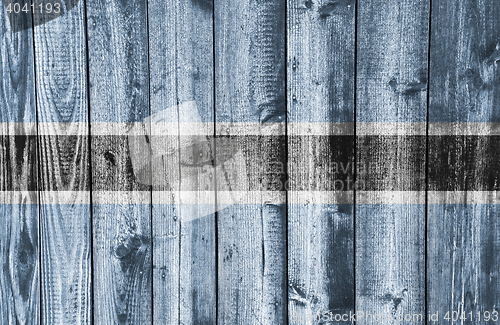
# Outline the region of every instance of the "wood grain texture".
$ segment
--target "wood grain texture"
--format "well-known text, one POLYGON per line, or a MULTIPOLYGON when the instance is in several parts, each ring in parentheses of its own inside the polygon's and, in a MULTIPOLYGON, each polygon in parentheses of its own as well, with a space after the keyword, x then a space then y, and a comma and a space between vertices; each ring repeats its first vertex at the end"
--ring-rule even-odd
POLYGON ((151 72, 151 108, 153 115, 151 122, 152 138, 151 142, 152 158, 151 174, 153 186, 154 258, 153 284, 154 290, 154 324, 211 324, 216 322, 216 280, 215 209, 213 151, 210 147, 213 143, 213 64, 212 3, 208 1, 149 1, 151 72), (205 122, 204 136, 166 136, 161 133, 162 122, 171 123, 174 134, 189 133, 192 127, 185 122, 205 122), (190 192, 194 202, 198 201, 202 191, 211 191, 211 204, 205 205, 184 204, 177 191, 190 192), (172 202, 166 205, 157 202, 172 202), (199 159, 199 154, 207 159, 199 159))
POLYGON ((203 129, 204 136, 179 136, 179 169, 180 173, 179 190, 191 192, 190 202, 200 202, 201 196, 208 196, 208 204, 186 204, 179 198, 180 208, 180 309, 180 324, 216 324, 217 292, 216 258, 215 189, 215 174, 214 113, 213 24, 213 2, 205 0, 177 1, 177 30, 175 36, 176 41, 177 95, 179 118, 178 128, 180 135, 190 131, 192 127, 184 122, 205 122, 203 129))
MULTIPOLYGON (((356 122, 425 122, 427 110, 427 69, 429 2, 408 0, 376 1, 358 1, 357 99, 356 122)), ((397 319, 388 322, 392 324, 404 324, 396 318, 410 314, 413 324, 425 324, 425 205, 399 204, 356 204, 356 311, 374 315, 386 315, 397 319)), ((357 136, 358 182, 363 185, 355 197, 360 198, 363 191, 378 191, 418 191, 419 201, 425 202, 425 138, 417 136, 389 136, 381 130, 373 136, 357 136)), ((366 317, 358 319, 357 324, 380 324, 380 319, 366 317)), ((397 124, 397 133, 404 133, 409 124, 397 124)), ((398 194, 403 202, 413 194, 398 194)))
MULTIPOLYGON (((179 142, 175 137, 158 137, 156 141, 163 142, 166 148, 172 148, 173 155, 163 155, 161 151, 156 156, 152 151, 149 175, 153 186, 152 209, 153 239, 153 324, 179 324, 180 320, 180 275, 180 216, 179 207, 174 198, 166 196, 162 190, 168 191, 178 189, 179 185, 178 180, 180 175, 179 166, 179 142), (171 204, 158 204, 160 202, 171 201, 171 204), (167 182, 170 178, 178 182, 167 182)), ((178 3, 174 1, 168 1, 148 0, 148 7, 150 68, 150 100, 151 114, 156 114, 169 107, 177 108, 177 82, 176 47, 177 9, 178 3)), ((178 130, 178 109, 173 109, 171 114, 167 114, 167 121, 173 124, 178 130)), ((155 138, 152 137, 151 151, 154 149, 155 138)), ((154 126, 150 125, 151 131, 154 126)))
MULTIPOLYGON (((151 324, 152 314, 152 260, 150 184, 141 184, 134 177, 132 158, 129 143, 127 136, 95 136, 91 126, 92 190, 94 194, 93 198, 97 198, 99 191, 111 191, 111 202, 117 202, 123 194, 118 191, 132 191, 127 200, 119 200, 125 204, 93 204, 93 274, 94 322, 101 324, 151 324), (137 204, 134 197, 145 196, 148 201, 137 204)), ((149 115, 149 94, 147 16, 147 4, 145 0, 123 2, 110 0, 87 1, 87 25, 89 53, 90 122, 111 122, 107 127, 109 134, 123 134, 116 122, 140 122, 149 115)), ((124 125, 128 132, 132 127, 124 125)))
POLYGON ((51 324, 89 324, 91 320, 91 242, 90 205, 84 202, 89 202, 89 163, 88 130, 87 125, 76 122, 88 122, 87 83, 84 7, 82 0, 70 11, 63 16, 34 28, 35 48, 38 124, 39 142, 40 189, 51 193, 41 192, 40 224, 41 270, 41 303, 42 323, 51 324), (62 191, 72 191, 68 201, 62 202, 62 191), (56 124, 50 124, 46 122, 65 122, 56 124), (46 204, 50 201, 62 204, 46 204))
MULTIPOLYGON (((260 133, 268 127, 267 122, 284 122, 286 113, 285 86, 285 17, 286 5, 284 1, 240 1, 215 1, 215 58, 216 122, 260 122, 260 133)), ((286 206, 269 204, 270 198, 263 193, 259 202, 252 204, 234 204, 222 209, 218 207, 218 324, 281 324, 286 322, 286 206)), ((281 123, 272 132, 273 137, 247 137, 244 133, 238 144, 239 151, 221 166, 224 177, 217 178, 217 190, 236 191, 276 191, 275 195, 284 201, 285 195, 282 182, 283 174, 282 168, 268 168, 276 164, 286 167, 285 142, 279 136, 285 135, 285 125, 281 123), (236 179, 230 179, 230 175, 235 175, 236 179)), ((216 159, 224 154, 225 147, 216 145, 216 159)), ((225 128, 217 128, 217 135, 223 136, 227 134, 225 128)))
POLYGON ((486 324, 485 317, 489 313, 498 312, 498 298, 500 293, 498 275, 500 240, 498 230, 500 226, 498 222, 498 205, 465 205, 461 204, 439 205, 429 205, 428 211, 429 223, 428 238, 428 306, 430 313, 438 313, 443 319, 448 311, 450 317, 456 318, 452 311, 458 312, 460 318, 464 311, 466 320, 457 320, 465 324, 486 324), (472 322, 469 314, 473 313, 472 322))
MULTIPOLYGON (((34 134, 36 115, 34 80, 33 37, 31 29, 13 34, 6 11, 0 10, 0 72, 3 81, 0 87, 0 112, 1 132, 8 135, 0 137, 0 165, 3 169, 0 173, 0 191, 4 194, 8 191, 36 191, 37 170, 36 153, 36 138, 25 134, 34 134)), ((36 192, 23 194, 3 195, 0 204, 0 324, 39 324, 40 310, 39 290, 40 290, 39 264, 38 207, 36 203, 36 192)))
MULTIPOLYGON (((430 96, 429 122, 498 122, 500 116, 498 110, 499 73, 497 64, 500 20, 500 4, 496 1, 463 1, 433 3, 431 26, 430 96)), ((453 205, 430 205, 428 211, 428 294, 427 298, 429 310, 443 314, 454 311, 474 314, 473 320, 458 321, 464 324, 485 324, 484 319, 479 320, 476 313, 498 311, 500 288, 498 278, 499 261, 498 212, 497 206, 457 204, 453 205)), ((429 189, 433 191, 442 189, 443 178, 448 178, 447 191, 463 191, 463 201, 468 195, 468 191, 489 189, 494 191, 497 187, 496 166, 492 159, 498 149, 495 137, 484 136, 480 137, 463 136, 451 133, 448 137, 433 137, 429 138, 430 166, 437 164, 443 165, 444 158, 449 168, 445 168, 438 179, 430 179, 429 189)), ((440 199, 446 199, 446 193, 438 193, 440 199)))
POLYGON ((0 286, 1 290, 0 301, 0 319, 3 324, 39 324, 40 317, 39 278, 38 205, 34 204, 25 204, 29 199, 20 194, 9 198, 8 202, 1 202, 0 209, 0 225, 3 233, 0 239, 0 261, 2 268, 0 276, 0 286))
MULTIPOLYGON (((484 317, 500 311, 500 214, 495 195, 500 186, 499 140, 496 135, 462 135, 458 127, 448 135, 408 135, 416 122, 499 122, 500 4, 493 0, 420 1, 414 0, 165 0, 54 0, 66 7, 64 15, 35 14, 35 29, 30 22, 13 19, 0 10, 0 214, 0 324, 312 324, 335 323, 330 315, 358 312, 357 324, 378 324, 383 321, 366 315, 412 315, 411 324, 423 324, 426 312, 439 313, 441 322, 448 311, 468 316, 453 323, 490 324, 484 317), (460 194, 464 202, 476 191, 492 191, 490 204, 404 204, 406 200, 426 203, 426 186, 433 194, 427 201, 446 202, 460 194), (257 191, 261 197, 250 205, 227 201, 232 191, 257 191), (288 134, 303 123, 324 123, 320 135, 288 134), (354 133, 371 122, 395 122, 397 134, 385 134, 383 126, 371 125, 371 136, 354 133), (393 190, 399 204, 358 204, 393 190), (235 133, 230 123, 253 123, 255 134, 235 133), (304 194, 296 191, 322 191, 304 204, 304 194), (331 193, 333 204, 319 202, 325 191, 331 193), (428 74, 428 47, 431 60, 428 74)), ((393 320, 389 324, 410 323, 393 320)))
MULTIPOLYGON (((352 202, 353 193, 353 165, 354 139, 353 135, 354 99, 355 1, 314 1, 288 0, 288 122, 296 123, 313 122, 329 122, 346 123, 348 133, 333 137, 333 129, 327 128, 324 136, 288 136, 289 190, 294 191, 340 191, 331 195, 346 196, 352 202)), ((308 204, 300 205, 300 193, 290 191, 288 205, 288 286, 289 324, 304 324, 310 315, 321 315, 311 323, 320 324, 324 313, 341 314, 354 312, 354 251, 353 206, 340 204, 321 205, 314 197, 308 204)))
POLYGON ((2 82, 0 86, 0 131, 2 135, 0 139, 0 158, 2 169, 0 173, 0 191, 22 190, 27 191, 36 191, 36 136, 36 111, 34 79, 33 36, 32 31, 25 31, 16 33, 12 31, 7 12, 1 10, 0 15, 0 73, 2 77, 2 82))
POLYGON ((428 174, 429 180, 429 186, 435 191, 498 191, 500 187, 500 163, 496 155, 490 153, 494 152, 499 147, 500 137, 489 135, 443 135, 439 136, 429 136, 429 146, 431 149, 429 153, 429 161, 430 161, 428 174), (447 150, 440 150, 445 147, 447 150), (485 153, 479 155, 476 153, 485 153))

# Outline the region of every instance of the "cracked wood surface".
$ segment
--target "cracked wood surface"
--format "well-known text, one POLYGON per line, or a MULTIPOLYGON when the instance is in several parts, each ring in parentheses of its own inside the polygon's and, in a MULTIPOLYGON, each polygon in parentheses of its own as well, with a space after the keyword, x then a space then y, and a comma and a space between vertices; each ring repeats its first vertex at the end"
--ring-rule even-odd
MULTIPOLYGON (((17 31, 11 24, 22 17, 0 12, 0 68, 3 78, 0 88, 0 324, 303 324, 311 314, 360 312, 391 315, 457 312, 498 312, 500 248, 497 193, 500 182, 500 168, 495 125, 469 123, 499 123, 498 82, 500 5, 494 0, 421 1, 411 0, 266 1, 156 0, 69 0, 64 15, 35 13, 36 27, 22 20, 17 31), (253 204, 228 204, 227 194, 239 192, 240 198, 253 204), (241 122, 252 123, 252 135, 230 128, 241 122), (482 193, 487 193, 481 204, 463 204, 482 193), (433 126, 448 132, 439 136, 430 132, 433 126)), ((379 324, 378 320, 362 318, 358 324, 379 324)), ((320 325, 329 321, 317 319, 311 323, 320 325)))
MULTIPOLYGON (((38 137, 39 150, 38 161, 40 190, 51 192, 40 196, 41 301, 41 324, 90 324, 92 318, 91 229, 90 204, 81 202, 89 201, 90 193, 88 129, 85 124, 79 124, 74 122, 88 122, 86 35, 84 1, 80 1, 71 11, 59 18, 34 28, 37 108, 38 134, 44 134, 38 137), (70 201, 62 203, 61 198, 64 191, 71 191, 70 201)), ((46 13, 35 13, 33 18, 37 19, 46 13)))
MULTIPOLYGON (((2 123, 0 141, 0 191, 37 191, 37 167, 36 158, 37 150, 36 137, 31 134, 35 127, 36 117, 33 53, 33 35, 31 30, 26 30, 13 34, 9 18, 16 19, 2 10, 0 14, 0 59, 2 63, 0 70, 3 80, 0 90, 0 122, 19 122, 15 127, 17 135, 8 135, 9 125, 2 123)), ((0 324, 39 324, 40 316, 40 305, 39 218, 38 205, 32 202, 37 193, 25 194, 3 195, 0 201, 0 324)))
MULTIPOLYGON (((285 17, 286 5, 284 1, 223 0, 215 2, 215 107, 216 125, 220 122, 255 122, 259 124, 258 134, 262 134, 268 123, 285 121, 286 108, 285 41, 285 17)), ((287 315, 286 288, 286 206, 267 203, 270 199, 263 193, 259 201, 252 204, 236 204, 217 211, 218 250, 218 324, 281 324, 286 322, 287 315)), ((217 190, 262 190, 281 191, 282 169, 264 168, 267 163, 276 163, 286 167, 285 126, 282 122, 270 136, 242 137, 239 146, 241 150, 232 161, 221 167, 226 171, 224 175, 238 175, 242 181, 233 182, 225 177, 217 181, 217 190)), ((216 145, 215 156, 223 155, 224 148, 216 145)), ((217 129, 217 135, 224 136, 224 130, 217 129)), ((284 192, 277 192, 283 202, 284 192)))
MULTIPOLYGON (((429 121, 434 122, 456 121, 465 122, 498 122, 500 118, 498 107, 499 81, 498 60, 500 17, 500 2, 489 0, 473 1, 461 0, 441 4, 433 2, 431 23, 430 90, 429 121)), ((455 205, 443 204, 428 206, 428 258, 427 299, 429 311, 443 313, 456 311, 475 314, 473 319, 464 320, 464 324, 484 324, 484 318, 478 319, 477 312, 498 312, 500 292, 498 273, 500 265, 500 228, 498 205, 455 205)), ((497 143, 498 136, 463 136, 451 134, 447 137, 429 137, 429 190, 438 190, 446 187, 448 191, 462 191, 464 197, 468 196, 469 191, 497 191, 499 187, 497 143), (440 161, 447 161, 447 168, 439 170, 440 161)), ((435 195, 442 199, 446 199, 446 194, 438 191, 435 195)), ((494 203, 491 198, 486 203, 494 203)))
MULTIPOLYGON (((90 127, 91 169, 92 192, 111 191, 110 197, 117 201, 123 194, 119 191, 146 192, 147 201, 136 205, 133 195, 117 204, 92 204, 93 268, 93 321, 98 324, 152 324, 152 293, 151 260, 152 254, 150 188, 149 184, 141 184, 134 177, 129 140, 126 136, 100 136, 90 127)), ((89 81, 90 103, 90 123, 131 122, 140 122, 149 115, 149 80, 148 67, 147 7, 146 0, 129 1, 125 2, 109 0, 86 0, 87 20, 89 81)), ((119 134, 119 130, 114 130, 112 126, 108 126, 110 133, 119 134)), ((92 200, 98 201, 97 193, 92 200)))
MULTIPOLYGON (((358 4, 357 85, 356 122, 425 122, 427 111, 427 73, 429 2, 409 0, 397 1, 370 1, 360 0, 358 4)), ((367 314, 402 315, 425 314, 425 204, 356 204, 356 310, 367 314)), ((420 201, 425 201, 425 165, 426 147, 425 136, 396 136, 384 134, 383 129, 375 130, 374 135, 357 137, 357 163, 378 167, 357 173, 357 180, 362 182, 364 191, 417 191, 420 201)), ((379 324, 376 319, 362 318, 356 324, 379 324)), ((424 315, 421 320, 414 320, 412 324, 425 324, 424 315)), ((408 124, 400 124, 399 128, 409 127, 408 124)), ((400 321, 391 321, 390 324, 400 324, 400 321)), ((400 196, 409 195, 403 192, 400 196)))
MULTIPOLYGON (((291 123, 312 122, 354 122, 354 94, 355 62, 354 58, 355 36, 355 1, 306 1, 288 0, 288 94, 287 121, 291 123)), ((343 314, 354 313, 354 217, 353 204, 317 204, 314 197, 309 204, 301 204, 301 194, 291 192, 288 197, 288 290, 289 324, 304 324, 306 315, 328 312, 343 314)), ((343 191, 352 201, 354 184, 353 171, 354 136, 350 135, 335 135, 331 129, 323 136, 288 136, 289 189, 293 191, 343 191)), ((349 127, 350 134, 355 134, 352 123, 349 127)))

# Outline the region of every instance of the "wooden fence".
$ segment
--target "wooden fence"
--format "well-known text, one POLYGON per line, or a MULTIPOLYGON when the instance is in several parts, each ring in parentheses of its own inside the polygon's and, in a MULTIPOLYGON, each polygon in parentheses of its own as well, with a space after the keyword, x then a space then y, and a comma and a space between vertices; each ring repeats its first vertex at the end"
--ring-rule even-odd
POLYGON ((497 321, 500 304, 500 74, 500 0, 36 0, 22 21, 11 0, 5 0, 0 17, 0 310, 0 324, 385 324, 489 324, 497 321), (48 9, 48 3, 64 11, 56 17, 48 9))

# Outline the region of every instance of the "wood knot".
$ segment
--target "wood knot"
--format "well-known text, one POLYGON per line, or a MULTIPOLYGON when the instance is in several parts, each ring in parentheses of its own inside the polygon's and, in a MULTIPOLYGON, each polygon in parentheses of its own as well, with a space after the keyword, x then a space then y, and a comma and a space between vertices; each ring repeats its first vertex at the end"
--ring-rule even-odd
POLYGON ((389 87, 397 94, 405 96, 409 96, 414 95, 423 91, 427 89, 427 73, 424 71, 420 71, 418 78, 412 81, 408 82, 401 82, 394 76, 388 83, 389 87))
POLYGON ((500 62, 500 44, 497 44, 493 53, 487 58, 486 63, 486 64, 490 65, 494 64, 496 65, 499 60, 500 62))
POLYGON ((277 98, 270 100, 265 103, 259 105, 257 112, 258 116, 261 123, 272 122, 284 122, 286 113, 286 101, 284 96, 280 95, 277 98))
POLYGON ((341 13, 341 10, 343 10, 351 8, 351 6, 352 0, 339 0, 335 1, 332 1, 320 6, 319 10, 318 10, 320 18, 324 19, 336 13, 341 13))
POLYGON ((143 266, 141 261, 144 261, 149 247, 150 247, 150 241, 148 237, 142 235, 136 234, 131 234, 127 236, 117 244, 114 250, 114 254, 116 258, 120 260, 123 273, 127 271, 127 270, 137 268, 137 267, 142 268, 143 266))
POLYGON ((396 314, 398 308, 404 299, 406 298, 408 290, 405 288, 399 293, 394 293, 396 294, 391 293, 387 293, 383 296, 381 298, 384 302, 391 303, 392 303, 392 308, 393 314, 396 314))
POLYGON ((116 166, 116 162, 115 155, 112 151, 106 151, 108 152, 104 153, 104 158, 110 163, 114 166, 116 166))

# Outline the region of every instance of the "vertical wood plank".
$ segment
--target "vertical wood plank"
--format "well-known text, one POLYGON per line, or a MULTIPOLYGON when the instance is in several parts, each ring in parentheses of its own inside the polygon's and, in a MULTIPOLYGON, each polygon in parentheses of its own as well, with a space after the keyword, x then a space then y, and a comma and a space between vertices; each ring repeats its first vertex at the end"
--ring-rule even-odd
POLYGON ((425 151, 425 126, 427 110, 427 70, 429 2, 409 0, 381 1, 362 1, 358 2, 357 101, 356 115, 358 180, 363 186, 356 194, 356 308, 358 315, 357 324, 379 324, 381 320, 372 315, 385 315, 391 324, 403 324, 405 315, 411 315, 411 324, 425 324, 425 151), (392 128, 383 127, 386 122, 394 123, 392 128), (397 191, 390 195, 382 195, 391 191, 397 191), (387 202, 387 196, 395 202, 387 202))
POLYGON ((135 140, 125 135, 133 130, 132 123, 141 122, 149 115, 149 91, 147 25, 147 4, 145 0, 132 1, 93 0, 86 1, 89 55, 89 77, 90 105, 93 208, 93 244, 94 322, 101 324, 151 324, 152 315, 151 240, 151 194, 149 184, 141 184, 134 176, 131 153, 129 142, 135 140))
MULTIPOLYGON (((167 175, 174 179, 179 179, 179 159, 178 140, 174 137, 159 137, 159 141, 165 141, 166 148, 173 148, 171 155, 163 155, 160 151, 156 156, 152 152, 149 173, 153 188, 152 207, 153 241, 153 324, 179 324, 180 256, 180 235, 179 206, 174 204, 175 200, 168 193, 178 188, 178 181, 169 185, 167 175)), ((151 114, 161 113, 163 109, 171 107, 177 108, 177 77, 176 54, 177 1, 150 0, 148 4, 150 68, 150 110, 151 114)), ((178 110, 173 108, 171 114, 165 114, 164 123, 170 123, 174 133, 178 132, 178 110)), ((150 124, 151 131, 155 128, 150 124)), ((152 151, 155 147, 151 143, 152 151)))
POLYGON ((180 324, 216 324, 216 258, 215 229, 214 145, 213 66, 213 1, 179 1, 177 7, 176 57, 177 79, 177 87, 179 146, 179 165, 180 177, 178 187, 181 193, 190 193, 175 200, 180 204, 180 301, 179 316, 180 324), (196 127, 191 123, 199 123, 196 127))
POLYGON ((151 85, 151 136, 152 163, 151 172, 153 187, 154 257, 153 283, 154 290, 154 324, 160 324, 211 324, 216 322, 216 279, 215 208, 213 152, 214 119, 213 110, 213 6, 211 1, 149 1, 151 85))
POLYGON ((498 270, 500 266, 498 208, 494 206, 496 194, 482 191, 497 191, 499 182, 497 160, 498 136, 491 136, 488 122, 500 122, 500 114, 498 110, 499 79, 498 62, 500 15, 500 2, 488 0, 474 1, 462 0, 442 3, 433 2, 431 24, 430 98, 429 117, 431 123, 429 143, 429 200, 440 204, 430 204, 428 210, 428 305, 430 311, 439 312, 441 318, 449 312, 448 316, 453 317, 452 312, 466 313, 468 320, 458 320, 464 324, 485 324, 484 312, 499 312, 500 283, 498 279, 498 270), (481 202, 474 204, 470 199, 475 191, 486 194, 481 202), (447 126, 447 132, 437 135, 433 133, 433 126, 447 126), (471 127, 477 129, 470 134, 471 127), (471 321, 469 312, 474 315, 471 321))
POLYGON ((286 212, 282 167, 276 170, 265 167, 276 164, 286 167, 286 144, 284 139, 286 106, 285 91, 285 19, 286 3, 282 1, 224 1, 215 1, 215 71, 216 135, 220 138, 216 146, 216 160, 224 156, 227 149, 222 143, 222 139, 233 143, 236 153, 219 168, 224 171, 217 175, 218 241, 218 324, 282 324, 286 322, 286 212), (231 204, 222 209, 224 203, 223 196, 234 191, 243 191, 247 204, 231 204), (231 128, 237 122, 249 126, 253 131, 253 136, 231 128), (246 191, 257 191, 253 198, 246 191), (230 174, 237 178, 231 180, 230 174))
MULTIPOLYGON (((0 90, 0 152, 0 164, 2 168, 0 175, 0 303, 0 324, 39 324, 40 310, 39 289, 39 248, 37 190, 36 131, 36 119, 33 48, 33 35, 31 29, 15 33, 16 25, 10 24, 6 10, 0 10, 0 17, 0 72, 3 81, 0 90)), ((26 22, 17 22, 14 19, 14 23, 24 24, 26 22)))
POLYGON ((38 227, 38 205, 32 203, 34 199, 20 193, 14 195, 4 196, 0 208, 0 225, 2 229, 2 236, 0 242, 0 259, 2 270, 0 284, 2 292, 0 299, 1 320, 3 324, 39 324, 40 311, 39 288, 39 258, 38 227))
POLYGON ((288 0, 288 10, 288 152, 289 177, 288 226, 288 286, 289 324, 303 324, 308 320, 315 324, 328 320, 335 314, 354 313, 354 255, 353 202, 354 95, 355 1, 341 1, 337 2, 321 1, 288 0), (306 191, 314 191, 314 195, 307 199, 307 204, 302 204, 306 191), (322 201, 322 197, 328 197, 331 204, 322 201), (308 129, 310 125, 320 125, 313 128, 317 133, 308 129), (334 126, 339 126, 339 133, 334 126))
POLYGON ((216 244, 214 168, 215 155, 214 138, 214 78, 213 59, 214 55, 213 14, 213 0, 178 1, 178 30, 176 35, 177 57, 177 95, 179 118, 179 151, 180 177, 179 190, 183 193, 190 193, 187 201, 179 198, 180 208, 180 318, 180 324, 215 324, 217 303, 216 296, 216 244), (197 135, 188 135, 193 132, 195 127, 197 135), (201 123, 193 128, 192 123, 201 123))
MULTIPOLYGON (((41 303, 42 323, 51 324, 89 324, 91 320, 91 242, 89 172, 87 81, 84 8, 84 1, 81 1, 63 16, 34 28, 38 120, 40 180, 41 186, 40 232, 41 258, 41 303)), ((34 20, 40 19, 45 13, 34 12, 34 20)), ((64 6, 71 7, 73 3, 68 1, 64 6)))

